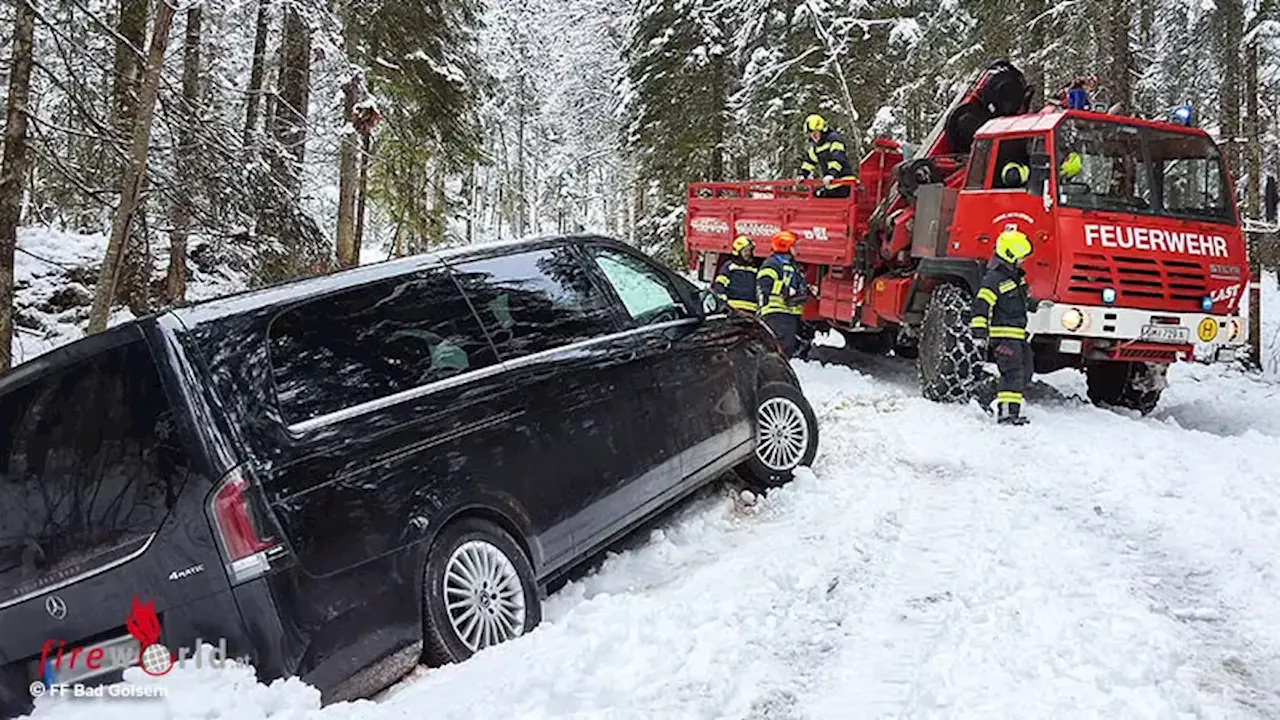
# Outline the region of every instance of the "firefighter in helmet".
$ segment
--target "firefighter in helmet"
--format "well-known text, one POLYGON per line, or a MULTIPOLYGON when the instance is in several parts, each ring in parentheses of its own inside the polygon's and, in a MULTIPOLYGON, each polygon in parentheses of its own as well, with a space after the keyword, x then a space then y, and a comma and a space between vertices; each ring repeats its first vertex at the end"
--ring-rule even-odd
POLYGON ((997 237, 995 251, 972 305, 971 333, 984 358, 993 353, 999 373, 998 402, 998 420, 1000 424, 1022 425, 1029 421, 1022 413, 1023 394, 1031 379, 1033 370, 1033 358, 1026 330, 1028 315, 1033 309, 1023 265, 1032 252, 1032 246, 1026 235, 1014 228, 1008 228, 997 237))
POLYGON ((1070 151, 1060 165, 1060 177, 1064 180, 1074 180, 1079 176, 1083 168, 1083 163, 1081 155, 1075 151, 1070 151))
POLYGON ((849 185, 832 186, 835 179, 854 176, 853 169, 847 154, 843 136, 829 126, 828 122, 820 115, 812 114, 805 119, 804 126, 807 138, 805 151, 806 155, 802 163, 798 180, 802 181, 813 178, 821 178, 824 186, 815 190, 815 197, 836 198, 848 198, 852 190, 849 185))
POLYGON ((754 242, 746 236, 739 236, 732 242, 733 256, 720 265, 719 271, 712 285, 712 292, 724 298, 731 308, 754 314, 757 309, 757 268, 754 262, 754 242))
POLYGON ((788 358, 795 356, 798 346, 798 337, 804 305, 808 299, 809 293, 807 283, 791 252, 797 237, 789 231, 784 230, 775 234, 771 240, 772 255, 764 261, 757 275, 757 300, 761 317, 777 338, 788 358))

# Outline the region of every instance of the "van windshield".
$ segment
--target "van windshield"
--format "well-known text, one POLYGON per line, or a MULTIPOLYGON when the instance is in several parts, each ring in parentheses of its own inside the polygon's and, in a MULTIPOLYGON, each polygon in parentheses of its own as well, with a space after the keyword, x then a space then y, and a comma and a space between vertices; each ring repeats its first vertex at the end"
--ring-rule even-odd
POLYGON ((1203 136, 1103 121, 1067 118, 1056 129, 1056 152, 1059 164, 1057 177, 1059 200, 1064 206, 1234 223, 1234 216, 1226 193, 1225 170, 1221 155, 1212 141, 1203 136), (1067 161, 1073 153, 1079 156, 1080 163, 1073 168, 1067 161))
POLYGON ((187 480, 186 456, 150 354, 143 342, 137 341, 92 356, 15 387, 0 387, 0 608, 139 551, 163 522, 187 480))

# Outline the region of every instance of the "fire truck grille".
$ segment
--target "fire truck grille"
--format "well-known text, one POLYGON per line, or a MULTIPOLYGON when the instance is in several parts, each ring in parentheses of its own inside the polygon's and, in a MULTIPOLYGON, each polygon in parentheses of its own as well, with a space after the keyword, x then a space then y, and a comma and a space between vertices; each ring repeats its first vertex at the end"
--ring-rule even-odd
POLYGON ((1087 295, 1095 302, 1105 288, 1114 288, 1117 293, 1117 302, 1124 305, 1126 301, 1142 306, 1156 303, 1171 310, 1198 311, 1207 292, 1207 280, 1205 268, 1197 262, 1158 259, 1137 256, 1077 254, 1072 267, 1068 291, 1071 296, 1087 295))

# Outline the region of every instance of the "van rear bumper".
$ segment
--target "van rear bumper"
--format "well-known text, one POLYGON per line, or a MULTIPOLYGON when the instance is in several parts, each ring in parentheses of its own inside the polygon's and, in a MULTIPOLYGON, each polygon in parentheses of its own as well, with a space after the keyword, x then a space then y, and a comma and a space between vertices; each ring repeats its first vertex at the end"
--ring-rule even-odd
MULTIPOLYGON (((226 660, 249 661, 254 665, 260 678, 267 680, 286 674, 289 662, 285 636, 265 579, 261 579, 177 606, 167 608, 160 614, 161 642, 175 655, 185 652, 186 664, 193 667, 196 643, 209 644, 219 651, 225 642, 226 660)), ((33 708, 32 683, 43 680, 40 647, 35 647, 34 652, 12 661, 0 668, 0 719, 29 714, 33 708)), ((47 638, 56 641, 65 641, 67 650, 95 645, 110 638, 128 636, 122 613, 119 626, 91 638, 47 638)), ((115 669, 76 681, 88 685, 110 684, 121 680, 124 669, 115 669)), ((44 613, 42 600, 32 600, 24 604, 44 613)), ((78 701, 72 699, 44 698, 41 703, 78 701)), ((24 610, 29 608, 16 607, 11 610, 24 610)))

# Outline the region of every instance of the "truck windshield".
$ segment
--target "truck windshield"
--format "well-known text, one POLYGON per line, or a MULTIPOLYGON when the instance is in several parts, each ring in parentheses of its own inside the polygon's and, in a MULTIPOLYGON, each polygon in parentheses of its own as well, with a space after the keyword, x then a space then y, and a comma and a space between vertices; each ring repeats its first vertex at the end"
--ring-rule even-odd
POLYGON ((1061 123, 1056 134, 1056 149, 1059 160, 1058 178, 1059 200, 1065 206, 1228 222, 1235 221, 1226 195, 1222 158, 1213 143, 1203 136, 1144 128, 1119 123, 1068 118, 1061 123), (1074 152, 1080 160, 1077 166, 1067 161, 1074 152))

